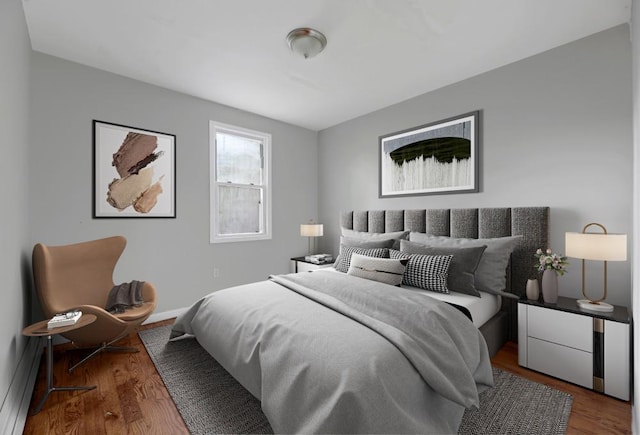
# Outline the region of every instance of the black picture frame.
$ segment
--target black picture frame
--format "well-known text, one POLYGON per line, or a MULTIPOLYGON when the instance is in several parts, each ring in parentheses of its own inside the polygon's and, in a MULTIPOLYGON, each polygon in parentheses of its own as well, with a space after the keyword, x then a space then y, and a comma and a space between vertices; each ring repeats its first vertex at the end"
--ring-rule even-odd
POLYGON ((480 131, 480 110, 460 115, 385 135, 379 137, 379 198, 421 195, 464 193, 479 192, 479 153, 480 131))
POLYGON ((176 218, 176 135, 97 120, 92 121, 93 150, 92 195, 92 215, 94 219, 107 218, 176 218))

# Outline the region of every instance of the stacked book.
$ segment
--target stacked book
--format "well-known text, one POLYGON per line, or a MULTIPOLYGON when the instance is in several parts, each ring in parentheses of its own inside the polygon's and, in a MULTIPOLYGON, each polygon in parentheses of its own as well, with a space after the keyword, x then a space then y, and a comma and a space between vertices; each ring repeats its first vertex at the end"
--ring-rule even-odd
POLYGON ((48 329, 51 329, 59 327, 74 325, 80 319, 82 315, 82 311, 70 311, 65 313, 57 314, 47 323, 48 329))
POLYGON ((312 263, 315 264, 326 264, 332 262, 333 262, 333 258, 331 255, 327 254, 317 254, 313 255, 308 255, 304 257, 306 262, 312 263))

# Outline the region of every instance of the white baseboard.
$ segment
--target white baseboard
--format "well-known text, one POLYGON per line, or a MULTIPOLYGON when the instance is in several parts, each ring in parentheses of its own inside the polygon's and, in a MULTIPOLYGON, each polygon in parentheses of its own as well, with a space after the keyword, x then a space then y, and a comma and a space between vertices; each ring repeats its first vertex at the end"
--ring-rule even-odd
POLYGON ((183 313, 188 308, 181 308, 179 309, 171 310, 157 313, 153 313, 143 324, 144 325, 157 322, 166 320, 174 318, 183 313))
POLYGON ((14 374, 11 384, 0 409, 0 433, 6 434, 19 435, 23 433, 24 428, 29 410, 29 406, 37 377, 43 343, 39 337, 30 337, 26 345, 22 356, 14 374))

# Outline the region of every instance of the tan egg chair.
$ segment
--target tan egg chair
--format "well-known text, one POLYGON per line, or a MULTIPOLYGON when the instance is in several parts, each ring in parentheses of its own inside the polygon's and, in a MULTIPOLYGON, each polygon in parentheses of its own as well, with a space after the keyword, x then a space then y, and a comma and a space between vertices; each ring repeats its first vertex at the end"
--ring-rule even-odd
POLYGON ((140 306, 132 307, 119 314, 113 314, 105 310, 109 292, 114 287, 113 274, 116 264, 126 245, 126 238, 119 236, 62 246, 47 246, 41 243, 35 245, 33 251, 33 271, 36 289, 45 318, 52 318, 55 314, 77 309, 84 314, 93 314, 97 316, 96 322, 82 328, 62 334, 66 338, 81 347, 99 346, 96 350, 69 369, 69 373, 78 366, 101 351, 136 351, 137 349, 112 346, 110 345, 127 336, 151 315, 156 306, 156 290, 153 284, 145 281, 141 292, 144 303, 140 306))

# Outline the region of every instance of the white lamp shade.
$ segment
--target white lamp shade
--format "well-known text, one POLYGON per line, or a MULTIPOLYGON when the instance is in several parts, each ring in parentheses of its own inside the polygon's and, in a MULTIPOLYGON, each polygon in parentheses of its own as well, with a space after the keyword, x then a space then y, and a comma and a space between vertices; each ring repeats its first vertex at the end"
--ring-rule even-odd
POLYGON ((316 237, 323 236, 323 224, 300 224, 300 235, 306 237, 316 237))
POLYGON ((588 260, 613 261, 626 261, 627 257, 627 234, 597 233, 583 233, 567 232, 565 235, 565 256, 588 260))

